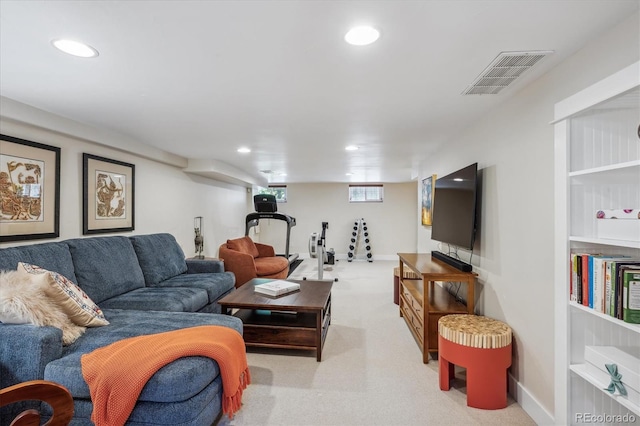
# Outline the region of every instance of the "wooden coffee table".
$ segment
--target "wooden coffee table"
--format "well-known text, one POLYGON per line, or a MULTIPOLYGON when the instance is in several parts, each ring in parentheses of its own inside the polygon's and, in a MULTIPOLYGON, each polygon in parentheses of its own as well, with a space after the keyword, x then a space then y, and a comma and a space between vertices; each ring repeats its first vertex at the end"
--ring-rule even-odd
POLYGON ((331 315, 331 294, 332 282, 305 280, 289 280, 300 284, 300 291, 277 297, 270 297, 254 292, 254 285, 272 281, 268 279, 253 279, 218 301, 222 308, 223 313, 231 314, 234 309, 238 309, 233 315, 243 320, 243 335, 246 346, 294 349, 316 350, 317 362, 321 361, 322 349, 330 323, 331 315))

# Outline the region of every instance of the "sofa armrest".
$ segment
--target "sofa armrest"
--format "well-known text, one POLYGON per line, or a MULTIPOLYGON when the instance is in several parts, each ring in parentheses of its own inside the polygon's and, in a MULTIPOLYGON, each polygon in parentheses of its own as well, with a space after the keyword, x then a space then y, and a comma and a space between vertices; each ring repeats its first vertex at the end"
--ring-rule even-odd
POLYGON ((259 243, 254 243, 257 248, 259 253, 259 257, 274 257, 275 255, 275 250, 273 246, 259 243))
POLYGON ((251 279, 257 277, 256 267, 253 256, 244 253, 229 249, 223 244, 219 249, 219 257, 224 260, 224 266, 226 271, 229 271, 234 273, 236 280, 236 288, 241 286, 251 279))
POLYGON ((22 382, 44 378, 44 371, 47 364, 52 361, 61 357, 62 353, 62 331, 58 328, 47 326, 36 326, 28 324, 0 324, 0 387, 4 388, 22 382))
POLYGON ((225 271, 224 264, 223 260, 203 259, 186 259, 187 269, 186 273, 190 274, 197 273, 220 273, 225 271))

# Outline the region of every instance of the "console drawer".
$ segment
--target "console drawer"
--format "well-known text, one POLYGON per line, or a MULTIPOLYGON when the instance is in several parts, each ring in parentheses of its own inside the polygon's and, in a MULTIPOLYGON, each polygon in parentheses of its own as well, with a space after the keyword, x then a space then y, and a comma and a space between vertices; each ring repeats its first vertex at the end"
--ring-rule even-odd
POLYGON ((421 345, 422 345, 423 341, 423 337, 424 335, 423 330, 422 319, 417 318, 412 310, 406 306, 404 306, 400 309, 402 309, 403 316, 406 322, 421 345))
POLYGON ((423 285, 421 280, 414 280, 404 279, 402 287, 402 294, 407 302, 418 315, 422 316, 422 285, 423 285))

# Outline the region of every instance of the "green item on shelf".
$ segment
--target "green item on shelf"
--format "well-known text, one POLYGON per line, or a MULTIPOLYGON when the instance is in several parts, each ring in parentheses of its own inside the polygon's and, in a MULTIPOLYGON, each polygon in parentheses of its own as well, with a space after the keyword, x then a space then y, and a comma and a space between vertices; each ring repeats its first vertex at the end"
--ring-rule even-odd
POLYGON ((611 382, 606 390, 610 393, 614 395, 616 388, 622 396, 626 396, 627 392, 622 381, 622 375, 618 373, 617 368, 617 364, 604 364, 607 370, 611 377, 611 382))

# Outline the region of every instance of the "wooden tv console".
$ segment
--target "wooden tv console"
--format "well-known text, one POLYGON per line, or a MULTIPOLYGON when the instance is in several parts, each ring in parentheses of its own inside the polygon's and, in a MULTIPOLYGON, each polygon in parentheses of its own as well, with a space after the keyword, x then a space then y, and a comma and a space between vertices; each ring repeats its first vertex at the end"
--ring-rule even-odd
POLYGON ((399 259, 399 280, 400 284, 399 313, 404 319, 422 351, 424 363, 428 363, 429 352, 438 352, 438 321, 442 316, 450 314, 474 314, 475 286, 476 274, 472 272, 463 272, 443 262, 431 257, 431 254, 413 253, 398 253, 399 259), (460 302, 444 288, 435 282, 458 282, 467 284, 467 306, 460 302), (408 268, 423 279, 410 279, 404 278, 404 268, 408 268))

